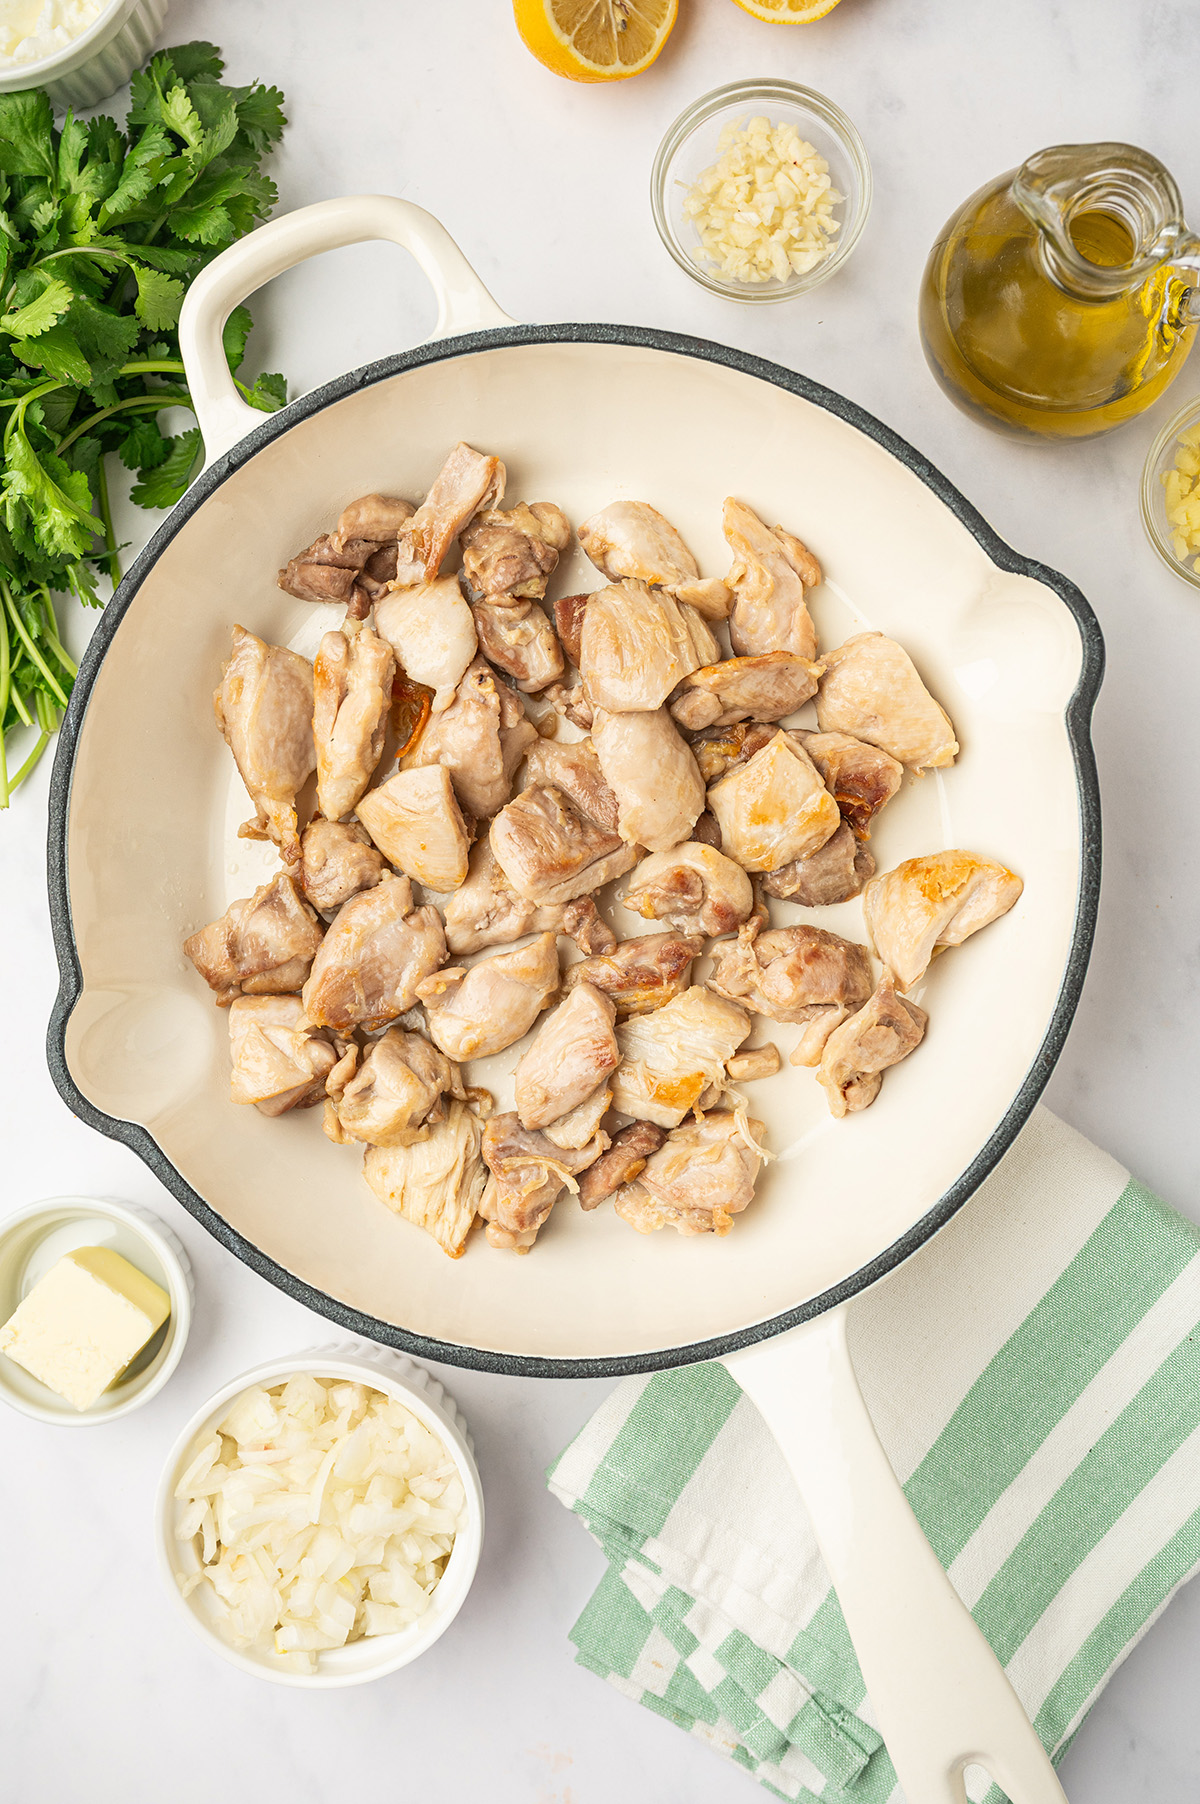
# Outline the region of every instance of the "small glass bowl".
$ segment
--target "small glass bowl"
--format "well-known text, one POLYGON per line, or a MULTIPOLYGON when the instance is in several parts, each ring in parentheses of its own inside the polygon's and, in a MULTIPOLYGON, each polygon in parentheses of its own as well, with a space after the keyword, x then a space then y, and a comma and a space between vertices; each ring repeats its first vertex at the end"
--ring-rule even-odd
POLYGON ((1161 559, 1176 575, 1194 587, 1200 588, 1200 572, 1195 569, 1191 560, 1183 561, 1176 556, 1172 544, 1173 530, 1167 518, 1163 477, 1174 467, 1176 444, 1183 432, 1200 424, 1200 397, 1196 397, 1173 415, 1158 434, 1151 446, 1144 466, 1141 487, 1141 511, 1144 526, 1151 543, 1161 559))
POLYGON ((815 91, 790 82, 763 79, 729 84, 702 97, 675 120, 658 148, 651 175, 651 204, 657 232, 676 263, 709 292, 745 303, 770 304, 790 300, 821 285, 845 263, 859 239, 870 209, 872 181, 867 153, 857 129, 835 103, 815 91), (701 173, 717 160, 719 135, 729 122, 765 114, 776 124, 792 124, 828 163, 833 187, 845 197, 835 213, 841 224, 830 254, 808 271, 756 284, 722 278, 712 266, 698 262, 692 254, 700 239, 692 220, 683 214, 682 200, 701 173))

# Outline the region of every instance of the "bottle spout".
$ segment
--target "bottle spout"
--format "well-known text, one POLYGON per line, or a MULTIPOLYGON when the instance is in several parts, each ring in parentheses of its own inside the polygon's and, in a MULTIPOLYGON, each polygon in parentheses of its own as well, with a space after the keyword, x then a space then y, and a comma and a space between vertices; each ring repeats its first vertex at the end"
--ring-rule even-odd
POLYGON ((1168 170, 1154 156, 1130 144, 1108 142, 1050 147, 1031 156, 1014 177, 1013 198, 1039 230, 1046 271, 1061 286, 1085 298, 1108 299, 1137 288, 1161 265, 1175 263, 1184 240, 1195 250, 1197 242, 1185 227, 1179 190, 1168 170), (1089 255, 1087 224, 1099 218, 1108 222, 1118 248, 1102 256, 1089 255))

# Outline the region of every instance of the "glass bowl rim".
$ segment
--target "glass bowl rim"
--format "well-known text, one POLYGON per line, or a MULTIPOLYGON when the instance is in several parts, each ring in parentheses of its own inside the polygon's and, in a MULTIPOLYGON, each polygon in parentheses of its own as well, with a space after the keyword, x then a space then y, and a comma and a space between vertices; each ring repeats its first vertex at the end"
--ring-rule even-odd
POLYGON ((819 286, 846 261, 859 240, 871 208, 873 189, 871 166, 861 135, 846 113, 826 95, 800 84, 781 79, 761 78, 730 83, 706 93, 681 112, 668 128, 657 149, 651 170, 651 205, 655 226, 662 243, 678 266, 712 294, 750 304, 770 304, 792 299, 819 286), (722 111, 770 98, 815 113, 843 149, 857 175, 860 192, 858 208, 831 253, 811 270, 774 284, 734 284, 711 275, 685 253, 668 219, 665 196, 667 169, 673 157, 696 130, 722 111))
POLYGON ((1144 528, 1154 550, 1175 575, 1195 587, 1200 588, 1200 573, 1175 556, 1169 542, 1158 465, 1164 453, 1187 425, 1200 423, 1200 395, 1196 395, 1169 418, 1152 441, 1144 463, 1140 488, 1141 514, 1144 528))

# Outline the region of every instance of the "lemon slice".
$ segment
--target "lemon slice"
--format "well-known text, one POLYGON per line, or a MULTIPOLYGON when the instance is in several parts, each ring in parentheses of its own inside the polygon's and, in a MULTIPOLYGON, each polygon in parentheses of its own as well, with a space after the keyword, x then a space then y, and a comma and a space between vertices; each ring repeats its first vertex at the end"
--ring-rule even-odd
POLYGON ((838 0, 735 0, 735 4, 754 18, 767 22, 805 23, 814 21, 826 15, 838 4, 838 0))
POLYGON ((619 80, 638 74, 655 61, 675 23, 678 0, 513 0, 517 28, 528 50, 556 74, 578 81, 593 82, 619 80))

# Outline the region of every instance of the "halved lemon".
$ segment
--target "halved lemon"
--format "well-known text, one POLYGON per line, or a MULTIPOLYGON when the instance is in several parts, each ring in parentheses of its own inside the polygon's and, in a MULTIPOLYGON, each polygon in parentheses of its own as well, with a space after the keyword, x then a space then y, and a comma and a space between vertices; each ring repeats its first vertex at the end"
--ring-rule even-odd
POLYGON ((814 21, 826 15, 838 4, 838 0, 734 0, 736 4, 745 12, 757 19, 767 22, 805 23, 814 21))
POLYGON ((550 70, 575 81, 593 82, 620 80, 644 71, 656 59, 675 23, 678 0, 513 0, 517 28, 527 48, 550 70))

